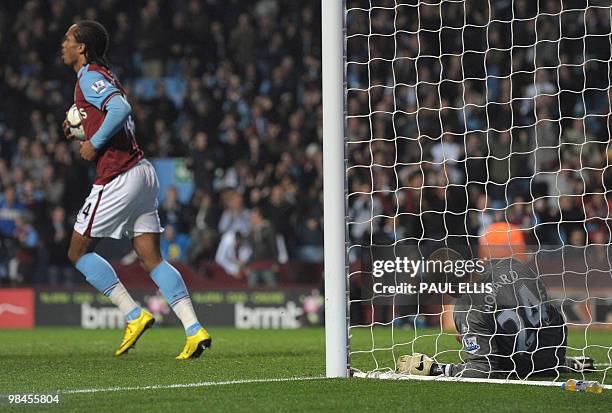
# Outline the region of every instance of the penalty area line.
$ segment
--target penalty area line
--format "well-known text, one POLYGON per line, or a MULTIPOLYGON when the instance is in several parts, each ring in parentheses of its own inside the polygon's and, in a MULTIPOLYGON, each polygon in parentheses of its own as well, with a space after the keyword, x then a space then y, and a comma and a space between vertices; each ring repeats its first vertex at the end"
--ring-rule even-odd
POLYGON ((326 379, 323 377, 318 377, 296 377, 280 378, 258 379, 251 379, 224 381, 213 381, 190 383, 167 384, 140 386, 111 387, 105 388, 74 389, 58 390, 57 393, 64 394, 85 394, 111 392, 135 391, 152 390, 176 389, 185 388, 194 388, 240 384, 263 383, 302 381, 326 379))

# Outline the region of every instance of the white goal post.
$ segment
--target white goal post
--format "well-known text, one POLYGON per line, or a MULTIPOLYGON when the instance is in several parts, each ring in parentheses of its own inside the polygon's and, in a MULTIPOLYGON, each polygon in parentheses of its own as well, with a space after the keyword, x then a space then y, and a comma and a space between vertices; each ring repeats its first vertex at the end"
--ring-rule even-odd
POLYGON ((348 357, 347 282, 345 233, 346 229, 345 164, 344 102, 345 96, 344 83, 344 3, 340 0, 322 0, 322 38, 325 45, 322 49, 322 91, 324 110, 323 119, 324 205, 325 317, 326 343, 326 373, 328 377, 346 377, 348 373, 348 357))
MULTIPOLYGON (((491 332, 515 339, 511 356, 532 351, 533 343, 560 324, 547 325, 549 315, 542 306, 556 307, 563 323, 562 344, 548 346, 567 348, 566 356, 593 356, 595 378, 609 385, 612 373, 612 42, 612 4, 607 0, 321 0, 322 50, 324 242, 326 369, 327 377, 346 377, 356 371, 360 377, 392 378, 400 355, 423 352, 441 363, 460 364, 481 347, 474 339, 454 330, 462 313, 490 313, 497 323, 516 327, 517 334, 491 332), (537 299, 524 288, 503 315, 486 307, 467 307, 426 301, 424 295, 380 286, 373 256, 391 253, 391 259, 427 260, 439 247, 455 247, 466 260, 513 258, 525 264, 537 278, 532 287, 545 292, 537 299)), ((532 357, 533 370, 527 374, 513 371, 526 385, 549 371, 538 368, 532 357)), ((569 377, 558 372, 545 380, 552 385, 569 377)), ((396 266, 390 279, 393 287, 401 285, 396 266)), ((413 276, 426 280, 426 271, 415 269, 413 276)), ((589 379, 589 374, 574 371, 574 377, 589 379)))

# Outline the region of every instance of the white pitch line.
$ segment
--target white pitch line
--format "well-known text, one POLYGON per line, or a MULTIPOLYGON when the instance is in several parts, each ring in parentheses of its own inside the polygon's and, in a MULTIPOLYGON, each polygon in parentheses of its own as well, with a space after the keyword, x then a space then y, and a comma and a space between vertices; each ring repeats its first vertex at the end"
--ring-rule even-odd
POLYGON ((325 379, 325 377, 294 377, 290 378, 253 379, 226 381, 214 381, 191 383, 158 385, 118 387, 100 388, 78 389, 57 390, 59 394, 82 394, 91 393, 114 392, 130 391, 151 390, 165 389, 188 388, 193 388, 214 386, 238 384, 263 383, 301 381, 325 379))
MULTIPOLYGON (((498 384, 525 385, 549 387, 560 387, 562 382, 524 380, 487 379, 481 378, 468 378, 456 377, 434 376, 420 376, 408 375, 391 372, 374 372, 370 373, 356 372, 352 377, 380 380, 411 380, 422 381, 445 382, 462 382, 479 383, 498 384)), ((612 385, 602 385, 603 389, 612 390, 612 385)))
MULTIPOLYGON (((61 394, 85 394, 109 392, 137 391, 148 390, 157 390, 183 388, 193 388, 240 384, 267 383, 318 380, 327 379, 325 376, 317 376, 313 377, 297 377, 281 378, 259 379, 251 379, 224 381, 214 381, 190 383, 168 384, 141 386, 134 386, 99 388, 57 390, 61 394)), ((381 373, 374 375, 367 375, 363 373, 357 373, 355 377, 367 378, 405 380, 439 381, 454 382, 468 382, 498 384, 517 384, 543 386, 560 386, 560 382, 534 381, 509 380, 454 378, 448 377, 432 377, 410 376, 402 375, 391 373, 381 373)), ((607 389, 612 389, 611 384, 602 386, 607 389)))

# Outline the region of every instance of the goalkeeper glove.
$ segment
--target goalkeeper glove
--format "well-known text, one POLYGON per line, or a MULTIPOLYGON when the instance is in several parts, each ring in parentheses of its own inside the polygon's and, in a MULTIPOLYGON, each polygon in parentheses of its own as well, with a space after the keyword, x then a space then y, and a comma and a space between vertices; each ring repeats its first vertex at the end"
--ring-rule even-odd
POLYGON ((565 360, 564 366, 568 368, 572 371, 578 372, 593 371, 595 370, 594 365, 594 360, 588 356, 580 357, 566 357, 565 360))
POLYGON ((443 374, 443 365, 434 362, 434 360, 426 355, 418 353, 415 353, 411 355, 403 355, 397 360, 396 367, 396 373, 407 373, 412 375, 429 376, 439 375, 443 374))

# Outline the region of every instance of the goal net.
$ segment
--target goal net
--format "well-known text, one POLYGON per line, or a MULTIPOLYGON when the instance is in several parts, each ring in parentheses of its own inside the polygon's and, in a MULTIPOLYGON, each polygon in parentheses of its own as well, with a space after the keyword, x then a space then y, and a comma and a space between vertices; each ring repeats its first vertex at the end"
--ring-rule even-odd
POLYGON ((393 372, 401 355, 423 352, 438 362, 461 366, 480 353, 484 374, 456 370, 456 376, 559 380, 569 377, 591 379, 612 384, 612 273, 610 195, 612 172, 610 168, 611 110, 611 33, 612 9, 609 0, 345 0, 345 145, 346 163, 349 350, 350 367, 363 373, 393 372), (441 247, 451 247, 465 261, 483 261, 496 282, 480 286, 499 291, 492 262, 509 261, 509 273, 521 280, 531 271, 530 287, 512 288, 514 299, 488 306, 471 294, 450 296, 442 290, 450 285, 448 269, 428 271, 425 265, 441 247), (594 358, 593 372, 577 368, 562 368, 564 355, 594 358), (420 289, 420 283, 441 280, 438 291, 420 289), (421 262, 422 267, 400 268, 406 262, 421 262), (553 360, 541 363, 537 357, 553 360))

